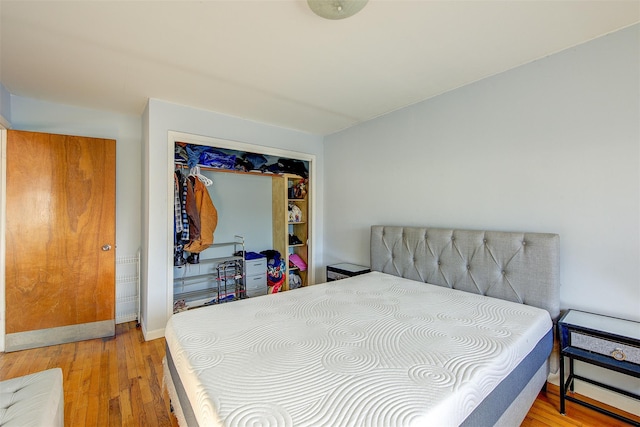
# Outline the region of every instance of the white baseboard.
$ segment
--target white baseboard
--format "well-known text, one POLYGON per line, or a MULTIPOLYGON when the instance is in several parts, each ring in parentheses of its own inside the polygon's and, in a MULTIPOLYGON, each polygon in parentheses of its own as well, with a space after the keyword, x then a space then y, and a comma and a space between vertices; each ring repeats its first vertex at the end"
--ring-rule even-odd
POLYGON ((165 332, 164 328, 151 331, 147 331, 143 322, 141 322, 141 327, 143 335, 145 341, 150 341, 155 339, 164 338, 164 334, 165 332))

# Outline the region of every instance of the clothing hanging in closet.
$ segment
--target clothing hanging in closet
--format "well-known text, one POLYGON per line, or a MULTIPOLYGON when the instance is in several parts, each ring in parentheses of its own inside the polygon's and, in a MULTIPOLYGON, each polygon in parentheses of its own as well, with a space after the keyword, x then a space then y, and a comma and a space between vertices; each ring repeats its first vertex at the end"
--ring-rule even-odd
POLYGON ((194 189, 195 206, 199 216, 200 221, 199 236, 190 239, 189 243, 183 249, 192 253, 198 253, 209 247, 214 242, 214 234, 218 221, 218 213, 211 199, 208 191, 205 185, 197 178, 191 176, 187 179, 192 182, 194 189))
POLYGON ((179 170, 174 173, 174 205, 175 255, 182 258, 182 251, 193 253, 199 253, 208 248, 214 241, 214 234, 218 220, 218 214, 205 185, 194 175, 185 176, 179 170))

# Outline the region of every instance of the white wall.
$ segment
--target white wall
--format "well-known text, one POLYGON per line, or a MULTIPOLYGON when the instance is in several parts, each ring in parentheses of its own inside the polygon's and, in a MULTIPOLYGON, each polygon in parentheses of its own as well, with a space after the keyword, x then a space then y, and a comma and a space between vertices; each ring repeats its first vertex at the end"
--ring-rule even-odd
MULTIPOLYGON (((168 137, 169 131, 188 133, 208 137, 241 142, 265 147, 316 155, 315 168, 317 174, 315 183, 317 212, 322 212, 323 198, 323 185, 322 181, 323 159, 322 137, 254 122, 199 109, 179 105, 155 99, 150 99, 142 121, 147 124, 143 156, 145 176, 143 180, 143 212, 145 224, 143 232, 143 251, 145 255, 142 272, 143 299, 142 304, 142 328, 147 340, 163 336, 166 322, 171 313, 172 303, 169 299, 169 291, 173 289, 172 278, 172 260, 169 253, 173 243, 168 228, 170 217, 168 201, 168 186, 173 158, 169 149, 168 137)), ((322 239, 315 239, 312 249, 315 264, 320 266, 322 258, 322 239)), ((316 235, 321 236, 323 231, 323 219, 319 214, 314 223, 316 235)))
MULTIPOLYGON (((258 252, 272 248, 273 237, 272 232, 272 181, 270 175, 251 175, 220 172, 202 171, 202 174, 214 181, 213 186, 207 187, 218 214, 218 225, 214 234, 215 242, 228 242, 233 241, 236 234, 244 237, 246 251, 258 252)), ((230 254, 216 254, 211 247, 201 253, 201 258, 212 258, 218 256, 226 256, 230 254)))
POLYGON ((0 127, 9 128, 11 120, 11 101, 10 94, 0 82, 0 127))
POLYGON ((638 25, 478 82, 325 138, 325 162, 332 167, 325 175, 325 262, 348 261, 369 265, 369 226, 373 224, 418 225, 559 233, 561 244, 561 308, 576 308, 640 321, 640 40, 638 25))

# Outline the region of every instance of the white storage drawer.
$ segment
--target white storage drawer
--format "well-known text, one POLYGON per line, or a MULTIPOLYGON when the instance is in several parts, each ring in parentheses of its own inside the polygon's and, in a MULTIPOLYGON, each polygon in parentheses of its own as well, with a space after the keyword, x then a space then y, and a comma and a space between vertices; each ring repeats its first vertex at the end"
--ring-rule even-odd
POLYGON ((246 276, 245 279, 245 289, 247 297, 253 297, 267 294, 267 259, 266 258, 259 258, 245 261, 246 276))
POLYGON ((266 269, 264 274, 260 275, 248 276, 246 278, 246 283, 245 287, 247 297, 252 297, 260 295, 267 295, 267 288, 266 269))
POLYGON ((245 261, 246 267, 246 276, 262 275, 262 274, 266 275, 267 267, 267 258, 259 258, 258 259, 248 260, 245 261))

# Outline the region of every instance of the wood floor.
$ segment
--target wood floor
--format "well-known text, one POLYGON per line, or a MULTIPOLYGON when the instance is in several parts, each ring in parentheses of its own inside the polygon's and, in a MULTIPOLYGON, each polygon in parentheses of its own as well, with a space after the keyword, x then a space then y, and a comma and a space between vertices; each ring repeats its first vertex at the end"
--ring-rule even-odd
POLYGON ((64 379, 65 426, 75 427, 104 426, 177 426, 177 422, 169 410, 169 400, 162 386, 162 360, 165 351, 163 339, 144 342, 141 331, 132 322, 116 325, 116 336, 108 339, 98 339, 9 353, 0 353, 0 380, 11 378, 55 367, 62 367, 64 379))
MULTIPOLYGON (((145 342, 139 329, 135 328, 135 321, 116 326, 115 338, 91 340, 11 353, 0 353, 0 381, 54 367, 61 367, 64 375, 65 426, 81 426, 177 426, 177 421, 170 412, 168 396, 162 387, 162 359, 164 355, 164 338, 145 342)), ((567 402, 567 416, 558 414, 558 388, 549 384, 547 391, 540 394, 521 426, 526 427, 563 426, 603 427, 628 426, 623 423, 572 403, 567 402)))

